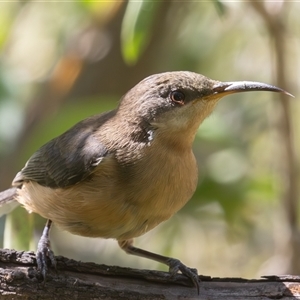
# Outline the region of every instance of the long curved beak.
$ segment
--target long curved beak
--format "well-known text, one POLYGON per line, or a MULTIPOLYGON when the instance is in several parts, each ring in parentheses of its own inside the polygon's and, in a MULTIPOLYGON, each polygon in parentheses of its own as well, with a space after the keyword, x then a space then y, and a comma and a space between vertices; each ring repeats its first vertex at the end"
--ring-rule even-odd
POLYGON ((229 94, 242 92, 253 91, 265 91, 278 92, 283 93, 289 96, 294 97, 293 95, 282 89, 268 84, 258 82, 246 81, 239 81, 235 82, 217 82, 213 88, 213 95, 218 95, 222 94, 222 96, 229 94))

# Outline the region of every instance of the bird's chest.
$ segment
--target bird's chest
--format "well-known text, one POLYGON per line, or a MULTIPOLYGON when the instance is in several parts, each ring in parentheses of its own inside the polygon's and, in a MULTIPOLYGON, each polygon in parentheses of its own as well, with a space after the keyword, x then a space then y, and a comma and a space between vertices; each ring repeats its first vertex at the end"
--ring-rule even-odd
POLYGON ((133 226, 135 231, 134 235, 138 236, 153 228, 160 223, 168 219, 186 204, 193 194, 196 188, 197 182, 197 165, 192 151, 180 154, 174 153, 148 153, 147 158, 142 159, 137 163, 126 169, 123 179, 124 191, 127 191, 124 204, 124 207, 132 213, 133 226))

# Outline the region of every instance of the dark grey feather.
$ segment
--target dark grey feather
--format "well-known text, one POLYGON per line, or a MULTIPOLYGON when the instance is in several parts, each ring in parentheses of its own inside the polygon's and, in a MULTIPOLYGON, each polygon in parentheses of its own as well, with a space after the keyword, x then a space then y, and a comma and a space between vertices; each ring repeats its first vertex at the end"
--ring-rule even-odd
POLYGON ((52 140, 43 146, 33 154, 24 167, 16 176, 13 182, 14 187, 23 183, 22 182, 30 180, 38 183, 41 185, 53 188, 61 188, 76 184, 90 176, 95 168, 100 164, 103 159, 108 153, 107 149, 95 134, 103 124, 114 113, 113 111, 108 113, 88 118, 78 123, 63 134, 52 140))

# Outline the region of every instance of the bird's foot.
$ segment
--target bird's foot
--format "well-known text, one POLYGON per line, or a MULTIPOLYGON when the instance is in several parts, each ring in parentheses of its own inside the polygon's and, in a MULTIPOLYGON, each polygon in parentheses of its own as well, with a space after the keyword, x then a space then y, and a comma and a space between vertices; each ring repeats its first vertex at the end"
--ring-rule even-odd
POLYGON ((42 275, 45 282, 46 278, 46 277, 48 270, 47 258, 49 258, 51 262, 51 264, 56 270, 56 260, 53 252, 50 247, 50 242, 48 237, 45 237, 43 235, 39 241, 37 249, 36 258, 38 269, 38 270, 42 275))
POLYGON ((169 267, 169 271, 171 274, 171 276, 175 276, 178 272, 179 271, 184 275, 188 277, 193 283, 197 289, 199 295, 200 286, 198 274, 197 269, 191 268, 188 267, 181 263, 181 261, 177 259, 171 258, 169 258, 167 262, 167 263, 169 267))
POLYGON ((164 256, 147 251, 133 246, 133 241, 132 239, 130 240, 120 240, 118 241, 119 245, 125 252, 129 254, 147 258, 165 264, 169 266, 169 271, 171 274, 171 276, 175 276, 178 272, 179 271, 184 275, 188 277, 193 283, 197 289, 199 295, 200 286, 198 274, 196 269, 189 268, 183 264, 182 264, 180 260, 164 256))
POLYGON ((51 226, 51 222, 52 221, 48 220, 38 244, 36 255, 36 258, 38 270, 42 275, 45 282, 48 270, 48 267, 47 260, 49 257, 52 266, 56 269, 56 260, 53 252, 51 249, 50 245, 49 232, 51 226))

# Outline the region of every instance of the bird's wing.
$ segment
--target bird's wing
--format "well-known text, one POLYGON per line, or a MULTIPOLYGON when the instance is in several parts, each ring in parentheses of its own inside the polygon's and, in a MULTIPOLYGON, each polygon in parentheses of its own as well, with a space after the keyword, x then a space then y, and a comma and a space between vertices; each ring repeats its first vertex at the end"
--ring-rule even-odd
POLYGON ((40 148, 28 161, 25 166, 16 176, 13 181, 13 186, 20 186, 25 181, 35 181, 41 185, 53 188, 64 188, 75 184, 91 176, 93 171, 105 158, 110 153, 105 146, 94 133, 99 130, 106 116, 103 114, 100 120, 93 118, 87 119, 79 123, 60 136, 52 140, 40 148))

